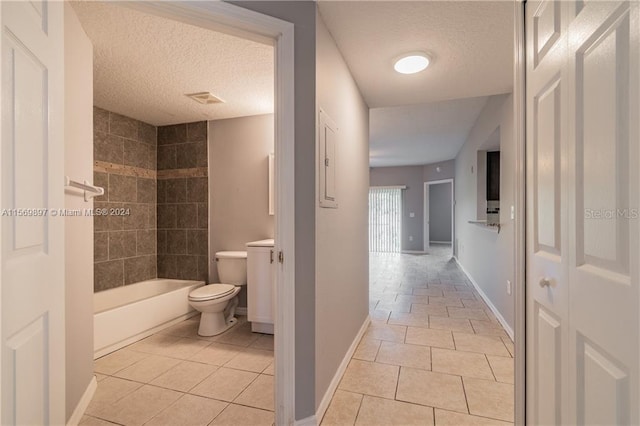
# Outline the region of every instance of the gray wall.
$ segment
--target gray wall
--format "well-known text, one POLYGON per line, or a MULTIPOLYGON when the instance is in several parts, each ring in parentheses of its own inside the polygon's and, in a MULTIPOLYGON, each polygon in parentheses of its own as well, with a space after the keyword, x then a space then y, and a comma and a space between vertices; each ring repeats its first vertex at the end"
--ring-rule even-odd
MULTIPOLYGON (((76 408, 93 377, 93 219, 88 217, 70 217, 65 219, 65 317, 66 411, 67 421, 76 408)), ((93 89, 93 54, 92 47, 68 1, 64 4, 65 34, 65 164, 65 174, 78 179, 85 178, 90 179, 93 169, 92 119, 93 89)), ((83 196, 65 195, 65 209, 86 209, 93 207, 93 202, 85 202, 83 196)))
POLYGON ((316 217, 316 326, 315 340, 316 360, 316 410, 324 396, 341 362, 368 315, 368 227, 369 145, 369 128, 368 109, 333 39, 318 14, 317 27, 317 104, 335 123, 338 128, 336 135, 336 187, 338 208, 317 208, 316 217))
POLYGON ((234 1, 233 4, 290 22, 295 25, 295 123, 295 243, 296 248, 295 263, 295 294, 296 312, 295 316, 296 350, 295 365, 296 419, 303 419, 315 414, 315 264, 316 260, 315 247, 315 212, 316 104, 316 4, 312 1, 234 1))
MULTIPOLYGON (((210 226, 209 239, 210 252, 209 273, 211 282, 219 282, 215 261, 211 261, 217 251, 230 250, 246 250, 246 242, 274 238, 274 216, 268 215, 268 155, 274 152, 274 115, 270 114, 213 121, 209 121, 208 146, 210 170, 209 179, 209 197, 210 201, 209 222, 210 226)), ((246 306, 246 293, 243 288, 240 299, 240 306, 246 306)))
POLYGON ((370 169, 370 186, 406 185, 407 189, 403 193, 403 210, 402 250, 423 251, 424 219, 424 182, 453 178, 455 171, 454 160, 444 162, 429 164, 422 166, 380 167, 370 169), (411 212, 415 214, 413 218, 409 216, 411 212), (414 240, 409 241, 410 235, 414 240), (439 166, 440 171, 436 170, 439 166))
POLYGON ((429 186, 429 239, 433 242, 451 242, 452 235, 451 230, 452 221, 451 206, 452 201, 451 188, 451 183, 442 183, 440 184, 434 184, 429 186))
POLYGON ((513 124, 513 97, 509 95, 501 95, 490 98, 471 131, 467 141, 456 158, 455 193, 456 202, 455 217, 457 256, 460 263, 482 289, 510 326, 514 325, 514 302, 513 295, 506 295, 506 280, 514 280, 514 229, 513 222, 510 218, 510 206, 515 204, 515 170, 516 160, 513 124), (467 221, 477 219, 477 176, 480 171, 477 167, 477 151, 483 149, 485 143, 499 126, 500 129, 501 173, 501 211, 500 216, 501 230, 499 234, 467 221))

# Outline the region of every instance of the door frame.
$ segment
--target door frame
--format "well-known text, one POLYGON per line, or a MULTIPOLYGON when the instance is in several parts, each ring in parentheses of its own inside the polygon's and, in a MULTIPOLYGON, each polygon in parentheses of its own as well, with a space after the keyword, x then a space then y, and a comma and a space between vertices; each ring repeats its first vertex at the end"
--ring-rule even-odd
POLYGON ((514 345, 515 349, 514 360, 514 425, 525 425, 526 419, 526 252, 526 123, 526 89, 525 12, 525 0, 514 0, 514 36, 513 103, 514 125, 514 138, 516 153, 516 168, 515 172, 516 188, 514 200, 514 293, 514 345))
POLYGON ((423 251, 426 253, 430 246, 429 231, 429 225, 428 221, 429 217, 429 213, 428 209, 429 205, 429 189, 430 185, 449 183, 451 184, 451 250, 453 256, 453 243, 455 240, 455 191, 454 178, 444 179, 424 182, 423 195, 423 251))
POLYGON ((284 254, 285 262, 280 263, 275 275, 275 297, 276 309, 274 341, 275 361, 275 423, 281 425, 292 425, 295 421, 295 211, 294 138, 295 122, 294 81, 294 24, 282 20, 221 1, 207 2, 147 2, 143 0, 124 4, 128 7, 150 14, 266 44, 273 45, 275 52, 275 158, 275 250, 284 254))

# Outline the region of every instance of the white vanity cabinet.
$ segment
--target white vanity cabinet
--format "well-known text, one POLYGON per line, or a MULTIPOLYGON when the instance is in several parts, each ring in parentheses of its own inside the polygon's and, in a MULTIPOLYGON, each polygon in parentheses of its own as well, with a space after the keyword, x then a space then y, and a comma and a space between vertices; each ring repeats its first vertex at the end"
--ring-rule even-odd
POLYGON ((275 313, 274 310, 274 301, 275 266, 274 239, 247 243, 247 293, 248 319, 251 323, 252 331, 262 333, 273 334, 275 313))

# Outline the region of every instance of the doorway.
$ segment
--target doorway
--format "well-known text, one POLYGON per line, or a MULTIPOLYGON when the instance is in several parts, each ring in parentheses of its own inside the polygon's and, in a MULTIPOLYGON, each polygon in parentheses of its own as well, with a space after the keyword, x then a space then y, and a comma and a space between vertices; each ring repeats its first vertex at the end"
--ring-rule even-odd
POLYGON ((447 249, 453 256, 454 226, 455 221, 454 200, 454 179, 445 179, 441 180, 424 182, 424 230, 423 232, 424 240, 423 244, 425 252, 429 252, 432 245, 436 245, 441 250, 447 249))
POLYGON ((369 252, 392 253, 401 253, 402 219, 403 212, 402 203, 402 187, 372 187, 369 191, 369 252))

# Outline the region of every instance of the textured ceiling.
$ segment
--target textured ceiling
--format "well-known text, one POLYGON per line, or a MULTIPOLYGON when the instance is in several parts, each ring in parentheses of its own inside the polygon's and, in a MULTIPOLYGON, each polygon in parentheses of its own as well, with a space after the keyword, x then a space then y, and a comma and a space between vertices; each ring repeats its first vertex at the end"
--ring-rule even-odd
POLYGON ((274 47, 146 14, 111 3, 89 2, 73 2, 73 6, 94 48, 94 105, 156 125, 163 125, 212 119, 218 119, 261 114, 273 112, 274 80, 274 47), (226 101, 222 104, 202 105, 184 96, 184 94, 207 91, 226 101))
POLYGON ((453 159, 459 151, 487 101, 488 96, 464 99, 436 102, 420 105, 379 108, 370 109, 370 165, 374 167, 428 164, 453 159))
POLYGON ((513 65, 513 3, 506 1, 319 1, 320 12, 345 59, 367 103, 371 108, 414 104, 511 92, 513 65), (417 49, 431 54, 432 62, 426 71, 412 75, 400 75, 393 70, 394 58, 417 49))

